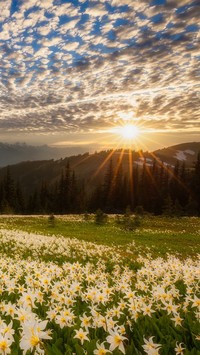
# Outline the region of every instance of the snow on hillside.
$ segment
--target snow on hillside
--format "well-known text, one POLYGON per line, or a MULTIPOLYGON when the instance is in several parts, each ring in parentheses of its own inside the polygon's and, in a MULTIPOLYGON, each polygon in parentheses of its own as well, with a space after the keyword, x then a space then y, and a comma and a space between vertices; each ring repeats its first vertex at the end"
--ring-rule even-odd
POLYGON ((187 149, 189 150, 180 151, 182 150, 177 150, 175 155, 174 157, 179 160, 182 161, 186 161, 187 159, 187 154, 191 155, 195 155, 195 152, 191 150, 187 149))
POLYGON ((185 153, 192 155, 195 155, 195 152, 191 150, 187 149, 189 150, 185 150, 185 153))

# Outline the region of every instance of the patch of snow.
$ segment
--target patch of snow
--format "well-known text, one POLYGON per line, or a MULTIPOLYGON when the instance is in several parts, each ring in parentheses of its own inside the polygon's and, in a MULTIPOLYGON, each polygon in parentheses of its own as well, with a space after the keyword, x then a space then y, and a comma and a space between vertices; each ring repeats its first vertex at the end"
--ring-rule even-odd
POLYGON ((141 161, 152 162, 152 159, 148 158, 140 157, 138 159, 141 161))
POLYGON ((177 151, 174 157, 179 160, 181 161, 185 161, 187 158, 184 152, 185 151, 177 151))
POLYGON ((195 152, 191 150, 187 149, 189 150, 185 150, 184 152, 191 155, 195 155, 195 152))
POLYGON ((174 157, 179 160, 182 161, 186 161, 187 159, 187 158, 186 154, 195 155, 195 152, 191 150, 190 151, 189 149, 184 151, 178 150, 177 150, 175 155, 174 157))
MULTIPOLYGON (((140 166, 143 166, 144 162, 140 161, 135 161, 134 163, 140 166)), ((152 166, 152 164, 150 163, 146 163, 146 166, 152 166)))

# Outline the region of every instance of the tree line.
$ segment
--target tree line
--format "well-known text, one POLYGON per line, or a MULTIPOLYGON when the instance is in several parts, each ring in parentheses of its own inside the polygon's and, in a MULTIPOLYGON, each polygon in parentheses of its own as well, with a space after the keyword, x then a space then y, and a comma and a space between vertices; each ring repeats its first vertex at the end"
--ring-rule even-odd
POLYGON ((0 213, 29 214, 59 214, 76 213, 95 212, 98 208, 107 213, 124 213, 127 207, 132 211, 143 211, 157 215, 165 214, 169 216, 178 215, 183 215, 196 216, 200 215, 200 152, 196 161, 192 168, 186 168, 184 163, 177 162, 173 168, 155 160, 151 166, 144 159, 142 167, 134 163, 130 168, 129 173, 125 173, 121 163, 114 166, 111 158, 102 181, 88 189, 89 182, 85 182, 84 179, 79 179, 71 169, 68 162, 57 181, 53 183, 49 183, 43 180, 35 189, 33 193, 27 194, 24 191, 20 183, 12 176, 8 167, 5 175, 0 183, 0 213))

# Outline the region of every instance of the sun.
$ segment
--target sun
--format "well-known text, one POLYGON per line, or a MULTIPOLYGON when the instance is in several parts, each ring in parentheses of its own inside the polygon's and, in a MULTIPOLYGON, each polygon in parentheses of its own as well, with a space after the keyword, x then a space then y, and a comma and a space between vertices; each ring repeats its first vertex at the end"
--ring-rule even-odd
POLYGON ((140 140, 141 134, 141 130, 139 126, 135 125, 130 122, 119 122, 119 125, 116 125, 106 131, 110 133, 111 133, 110 139, 113 139, 113 142, 115 142, 117 146, 123 146, 123 148, 130 148, 134 145, 135 146, 140 140))
POLYGON ((119 132, 121 136, 125 139, 129 140, 130 139, 136 138, 138 136, 139 132, 138 128, 135 126, 131 124, 126 124, 128 125, 125 125, 119 128, 119 132))
POLYGON ((110 132, 116 134, 121 137, 122 140, 125 141, 129 141, 135 138, 139 135, 139 131, 138 127, 130 123, 126 123, 128 124, 121 124, 120 126, 116 126, 110 130, 110 132))

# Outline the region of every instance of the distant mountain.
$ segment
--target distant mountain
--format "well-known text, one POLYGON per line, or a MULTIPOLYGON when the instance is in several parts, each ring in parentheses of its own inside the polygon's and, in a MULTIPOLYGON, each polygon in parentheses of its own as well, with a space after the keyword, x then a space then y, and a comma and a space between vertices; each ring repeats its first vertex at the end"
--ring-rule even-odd
MULTIPOLYGON (((40 186, 43 181, 45 181, 49 184, 52 184, 59 180, 62 172, 69 162, 70 167, 75 173, 77 178, 82 180, 83 179, 88 190, 93 189, 102 179, 104 177, 110 163, 111 157, 113 166, 117 171, 120 162, 121 162, 123 173, 130 174, 132 164, 138 165, 138 167, 142 166, 145 160, 146 164, 152 167, 154 160, 158 160, 162 164, 168 165, 172 167, 176 164, 177 160, 185 163, 187 167, 192 167, 197 159, 197 155, 200 150, 200 142, 186 143, 173 146, 152 152, 133 152, 118 150, 114 152, 110 150, 92 154, 86 153, 67 157, 56 160, 53 159, 56 154, 61 154, 46 146, 40 147, 34 147, 21 144, 17 144, 13 147, 8 145, 7 150, 9 153, 11 162, 11 152, 16 152, 18 147, 21 158, 24 146, 24 162, 12 165, 10 165, 10 170, 11 174, 23 187, 25 193, 33 192, 36 187, 40 186), (48 158, 51 153, 52 153, 51 159, 48 158), (45 155, 48 157, 44 159, 45 155)), ((6 167, 2 167, 0 170, 0 181, 5 175, 6 171, 6 167)), ((0 144, 0 153, 4 149, 6 152, 6 145, 0 144)))
MULTIPOLYGON (((8 165, 12 165, 23 162, 32 161, 52 160, 53 159, 57 160, 61 158, 64 158, 85 153, 83 147, 51 147, 47 145, 37 146, 28 145, 25 143, 17 143, 13 144, 3 143, 0 142, 0 167, 4 167, 8 165)), ((154 157, 165 163, 170 165, 174 165, 177 160, 184 161, 186 165, 191 166, 196 159, 197 155, 200 150, 200 142, 192 142, 188 143, 185 143, 172 146, 151 152, 142 152, 141 156, 138 155, 137 165, 142 165, 145 158, 148 165, 151 165, 153 163, 154 157)), ((104 154, 94 154, 95 159, 98 165, 99 157, 100 156, 104 158, 104 154)), ((118 150, 113 156, 114 159, 120 155, 118 150)), ((125 151, 123 161, 129 155, 125 151)), ((89 161, 93 161, 92 155, 91 153, 89 161)), ((134 161, 137 157, 134 154, 134 161)))
POLYGON ((175 165, 177 161, 181 162, 185 162, 185 166, 192 167, 194 162, 196 161, 198 153, 200 152, 200 142, 190 142, 188 143, 184 143, 176 145, 161 149, 162 150, 157 150, 154 152, 155 156, 161 160, 163 162, 165 162, 170 165, 175 165))
POLYGON ((190 143, 184 143, 154 151, 155 152, 146 152, 140 155, 136 161, 135 162, 138 166, 142 166, 145 160, 145 162, 147 166, 152 166, 154 161, 155 160, 161 164, 163 164, 169 166, 173 168, 178 160, 181 164, 182 163, 184 162, 186 167, 193 167, 194 163, 197 159, 197 156, 200 151, 200 142, 192 142, 190 143))
POLYGON ((65 147, 61 148, 51 147, 47 145, 37 146, 28 145, 24 143, 9 144, 7 143, 0 143, 0 167, 16 164, 20 162, 27 161, 45 160, 52 159, 59 159, 74 154, 74 150, 78 154, 84 152, 84 148, 78 147, 74 149, 74 147, 65 147))
MULTIPOLYGON (((103 151, 98 153, 90 154, 88 153, 67 157, 63 159, 56 160, 50 159, 52 160, 25 161, 14 165, 10 165, 9 167, 11 174, 23 187, 26 193, 34 191, 34 189, 44 181, 51 183, 57 182, 61 175, 69 162, 70 170, 74 171, 78 179, 84 179, 87 189, 89 189, 101 181, 108 167, 112 155, 112 162, 114 167, 118 165, 120 159, 125 173, 129 171, 130 162, 137 160, 139 156, 139 152, 132 152, 131 158, 128 151, 123 152, 123 158, 121 159, 121 151, 116 151, 112 154, 111 150, 107 151, 103 151)), ((0 181, 6 173, 7 167, 2 167, 0 170, 0 181)))

